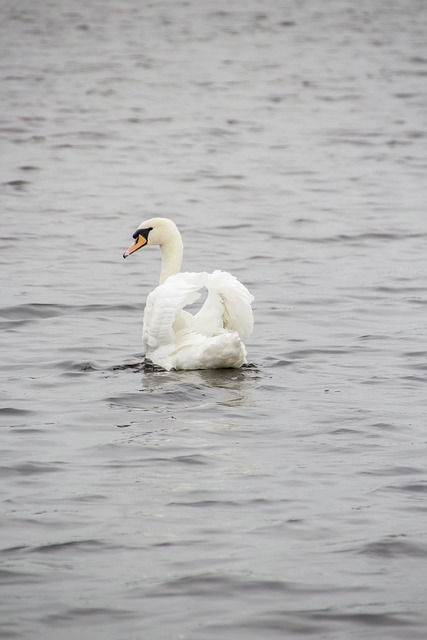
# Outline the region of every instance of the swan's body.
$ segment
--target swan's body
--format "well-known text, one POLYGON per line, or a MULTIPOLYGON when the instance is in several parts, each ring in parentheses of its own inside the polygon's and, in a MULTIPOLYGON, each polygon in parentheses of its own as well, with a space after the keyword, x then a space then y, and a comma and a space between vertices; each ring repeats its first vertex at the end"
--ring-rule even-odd
POLYGON ((164 218, 154 218, 141 223, 134 235, 135 243, 124 253, 126 257, 146 244, 158 244, 162 253, 162 269, 159 286, 148 295, 143 322, 143 340, 147 358, 154 364, 166 369, 192 369, 237 368, 246 363, 246 349, 243 341, 252 333, 253 319, 251 304, 253 297, 246 288, 231 274, 221 271, 194 273, 181 273, 183 246, 179 231, 171 220, 164 218), (194 315, 184 310, 185 306, 197 300, 205 288, 208 293, 203 306, 194 315))

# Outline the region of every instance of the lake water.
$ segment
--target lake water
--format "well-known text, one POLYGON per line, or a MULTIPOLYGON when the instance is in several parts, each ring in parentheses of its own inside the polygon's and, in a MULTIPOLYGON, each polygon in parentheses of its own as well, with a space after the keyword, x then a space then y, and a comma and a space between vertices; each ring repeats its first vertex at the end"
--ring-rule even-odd
POLYGON ((103 0, 5 0, 0 8, 1 262, 1 559, 0 638, 30 640, 275 640, 420 639, 427 638, 427 36, 427 4, 421 0, 310 0, 186 0, 103 0), (186 270, 228 269, 254 293, 255 332, 247 343, 250 366, 241 370, 170 372, 144 370, 140 327, 145 299, 159 279, 159 250, 147 249, 124 261, 121 257, 140 221, 157 215, 172 217, 184 234, 186 270))

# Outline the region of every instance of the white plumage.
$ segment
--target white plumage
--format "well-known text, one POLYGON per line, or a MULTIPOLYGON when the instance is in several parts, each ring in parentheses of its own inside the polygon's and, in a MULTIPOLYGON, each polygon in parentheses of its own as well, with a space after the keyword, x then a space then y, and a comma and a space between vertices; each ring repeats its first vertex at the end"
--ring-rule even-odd
POLYGON ((159 286, 148 295, 143 320, 143 340, 147 359, 166 370, 183 369, 239 368, 246 362, 246 350, 244 342, 253 330, 253 317, 251 305, 253 298, 245 286, 229 273, 221 271, 194 273, 180 273, 183 248, 180 233, 172 221, 165 218, 154 218, 141 223, 134 235, 135 243, 124 253, 126 257, 146 244, 158 244, 162 252, 162 270, 159 286), (207 296, 203 306, 194 315, 184 308, 198 299, 206 288, 207 296))

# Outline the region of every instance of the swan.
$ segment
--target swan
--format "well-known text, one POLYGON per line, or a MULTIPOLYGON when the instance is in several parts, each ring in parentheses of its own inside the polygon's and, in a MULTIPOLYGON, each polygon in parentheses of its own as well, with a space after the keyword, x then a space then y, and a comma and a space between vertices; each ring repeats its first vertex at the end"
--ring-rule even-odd
POLYGON ((124 259, 146 245, 158 245, 161 251, 162 265, 159 285, 148 295, 143 318, 143 339, 146 359, 166 370, 181 370, 230 368, 238 368, 246 363, 246 350, 244 342, 253 330, 252 296, 244 285, 228 272, 217 270, 211 273, 203 272, 197 273, 181 272, 183 249, 181 234, 172 219, 156 217, 142 222, 133 235, 134 242, 123 254, 124 259), (202 289, 207 289, 207 297, 202 307, 194 315, 183 308, 199 299, 202 289))

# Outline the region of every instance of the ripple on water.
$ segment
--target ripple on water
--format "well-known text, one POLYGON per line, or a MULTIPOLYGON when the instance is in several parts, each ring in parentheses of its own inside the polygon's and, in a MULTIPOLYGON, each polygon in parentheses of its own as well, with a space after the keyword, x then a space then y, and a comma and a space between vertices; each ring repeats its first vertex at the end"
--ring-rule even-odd
POLYGON ((401 537, 390 536, 383 539, 363 545, 358 551, 359 554, 390 558, 404 557, 411 558, 427 558, 427 544, 418 542, 416 543, 412 542, 401 537))
POLYGON ((0 569, 0 580, 1 584, 9 585, 29 584, 40 583, 40 577, 39 573, 32 573, 18 570, 14 571, 5 569, 0 569))
POLYGON ((103 626, 109 623, 116 623, 121 620, 126 620, 139 617, 139 612, 133 612, 127 609, 118 608, 113 605, 107 608, 101 607, 93 607, 88 605, 87 607, 78 607, 64 608, 64 611, 43 616, 42 621, 48 625, 54 624, 69 625, 89 625, 101 624, 103 626))
POLYGON ((65 463, 61 462, 50 463, 45 461, 46 462, 27 461, 29 462, 22 462, 10 465, 6 465, 0 466, 0 476, 9 476, 13 475, 20 476, 33 476, 58 472, 63 470, 65 463))
MULTIPOLYGON (((323 634, 336 631, 335 626, 342 627, 342 623, 350 623, 356 627, 354 632, 361 632, 361 627, 366 630, 370 627, 376 629, 381 628, 385 629, 406 626, 417 623, 411 621, 410 617, 406 612, 380 613, 365 611, 355 613, 336 611, 332 609, 322 610, 310 610, 298 612, 280 611, 273 611, 268 614, 261 615, 259 619, 251 619, 248 623, 249 628, 267 629, 280 631, 297 632, 301 634, 323 634)), ((347 632, 350 627, 346 624, 347 632)))
POLYGON ((0 417, 21 417, 19 416, 27 417, 35 413, 34 411, 22 409, 14 407, 4 407, 0 408, 0 417))
POLYGON ((13 320, 18 321, 40 319, 51 318, 71 314, 81 315, 82 314, 94 314, 104 318, 110 314, 133 312, 140 310, 138 305, 120 304, 94 304, 76 305, 58 304, 36 303, 28 303, 24 304, 16 305, 0 308, 0 316, 6 320, 13 320))

